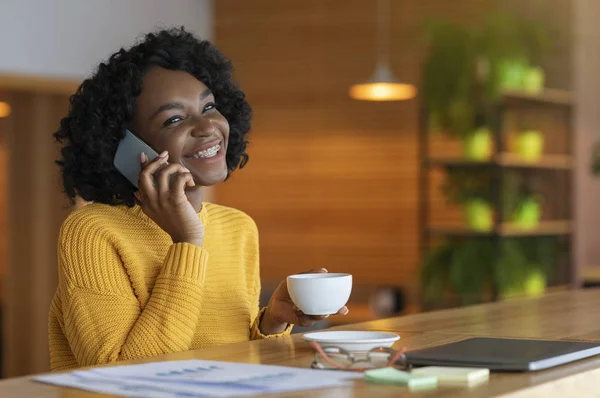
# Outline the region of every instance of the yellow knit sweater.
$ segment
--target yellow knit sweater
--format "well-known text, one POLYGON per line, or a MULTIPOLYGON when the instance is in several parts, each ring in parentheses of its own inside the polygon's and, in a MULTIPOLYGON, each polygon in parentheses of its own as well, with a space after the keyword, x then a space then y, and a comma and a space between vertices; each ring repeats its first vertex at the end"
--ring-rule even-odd
MULTIPOLYGON (((134 359, 268 337, 261 334, 258 327, 263 312, 258 307, 260 288, 258 234, 254 221, 242 212, 226 207, 205 203, 199 215, 205 227, 204 247, 183 243, 173 244, 169 236, 141 211, 141 207, 110 206, 102 204, 90 204, 72 213, 63 224, 58 242, 59 284, 50 308, 49 321, 49 337, 51 369, 61 370, 122 360, 134 359)), ((290 325, 283 334, 290 334, 290 325)))

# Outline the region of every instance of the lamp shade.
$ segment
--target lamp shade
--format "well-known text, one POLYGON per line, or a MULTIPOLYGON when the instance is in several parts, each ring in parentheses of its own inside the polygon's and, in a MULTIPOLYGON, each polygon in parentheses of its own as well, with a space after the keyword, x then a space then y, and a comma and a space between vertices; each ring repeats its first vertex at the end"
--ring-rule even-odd
POLYGON ((417 92, 416 88, 412 85, 402 83, 395 77, 390 69, 386 64, 379 62, 376 67, 375 71, 371 78, 366 82, 352 85, 349 90, 349 96, 354 99, 358 100, 375 101, 398 101, 411 99, 415 97, 417 92))
POLYGON ((8 103, 0 101, 0 118, 3 118, 9 116, 11 112, 11 107, 8 103))

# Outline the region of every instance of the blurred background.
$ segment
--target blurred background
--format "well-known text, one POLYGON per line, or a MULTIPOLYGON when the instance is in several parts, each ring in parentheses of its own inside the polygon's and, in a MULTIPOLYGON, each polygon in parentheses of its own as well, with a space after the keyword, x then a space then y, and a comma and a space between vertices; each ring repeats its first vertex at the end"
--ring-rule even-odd
POLYGON ((265 304, 276 285, 289 274, 318 267, 354 274, 354 286, 348 317, 332 317, 316 327, 550 293, 576 287, 594 287, 600 279, 600 212, 595 203, 600 196, 595 149, 600 123, 600 45, 600 3, 596 0, 332 0, 328 1, 204 0, 0 0, 0 308, 2 312, 2 376, 7 377, 48 370, 47 313, 56 284, 56 242, 59 226, 71 209, 62 195, 55 160, 59 151, 51 136, 68 109, 68 98, 101 60, 155 27, 181 26, 214 43, 234 62, 238 79, 255 111, 248 167, 206 194, 209 201, 238 208, 255 218, 261 234, 261 269, 265 304))

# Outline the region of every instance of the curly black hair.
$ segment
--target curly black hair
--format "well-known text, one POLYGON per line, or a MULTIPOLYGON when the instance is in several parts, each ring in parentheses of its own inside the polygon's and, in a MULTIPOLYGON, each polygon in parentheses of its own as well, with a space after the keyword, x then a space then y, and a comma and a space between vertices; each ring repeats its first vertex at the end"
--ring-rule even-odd
POLYGON ((65 193, 73 203, 77 195, 85 200, 113 205, 125 204, 134 207, 136 188, 112 165, 118 144, 125 137, 125 129, 131 120, 136 100, 142 90, 142 81, 146 72, 153 67, 184 71, 199 79, 214 93, 217 108, 230 124, 230 132, 226 160, 229 174, 238 167, 242 168, 249 158, 245 151, 248 143, 246 136, 250 129, 252 111, 243 93, 234 81, 232 63, 208 41, 198 39, 182 27, 162 30, 148 34, 139 42, 128 50, 122 49, 110 56, 106 62, 100 63, 95 73, 81 84, 75 94, 71 96, 69 114, 61 120, 59 131, 54 133, 54 138, 63 145, 61 151, 62 159, 55 162, 60 166, 65 193))

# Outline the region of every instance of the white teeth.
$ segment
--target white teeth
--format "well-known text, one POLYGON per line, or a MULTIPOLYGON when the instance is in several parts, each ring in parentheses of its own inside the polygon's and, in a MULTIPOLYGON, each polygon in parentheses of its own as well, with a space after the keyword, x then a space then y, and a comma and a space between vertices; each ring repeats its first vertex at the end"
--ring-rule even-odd
POLYGON ((188 157, 195 159, 204 158, 209 158, 213 157, 217 154, 221 147, 218 143, 217 145, 214 146, 205 150, 200 151, 193 155, 188 157))

